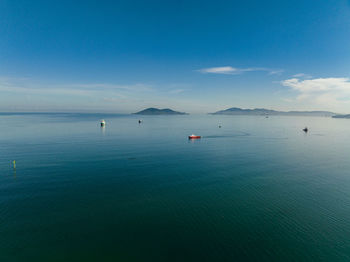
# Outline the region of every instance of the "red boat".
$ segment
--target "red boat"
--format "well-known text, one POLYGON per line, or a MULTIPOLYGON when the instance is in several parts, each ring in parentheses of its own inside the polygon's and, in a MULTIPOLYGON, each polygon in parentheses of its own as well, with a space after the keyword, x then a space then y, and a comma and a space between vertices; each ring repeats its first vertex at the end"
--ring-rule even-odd
POLYGON ((187 138, 192 139, 200 139, 201 137, 202 136, 197 136, 193 134, 191 135, 187 138))

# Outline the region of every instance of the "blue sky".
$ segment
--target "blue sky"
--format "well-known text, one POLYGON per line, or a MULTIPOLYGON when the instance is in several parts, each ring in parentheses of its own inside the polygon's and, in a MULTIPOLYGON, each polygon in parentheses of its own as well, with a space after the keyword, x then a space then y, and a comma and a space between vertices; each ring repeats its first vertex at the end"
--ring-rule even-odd
POLYGON ((283 110, 328 110, 350 114, 350 2, 345 0, 309 1, 159 1, 40 1, 0 0, 0 111, 64 111, 129 113, 148 107, 167 107, 192 113, 204 113, 232 107, 254 108, 261 107, 283 110))

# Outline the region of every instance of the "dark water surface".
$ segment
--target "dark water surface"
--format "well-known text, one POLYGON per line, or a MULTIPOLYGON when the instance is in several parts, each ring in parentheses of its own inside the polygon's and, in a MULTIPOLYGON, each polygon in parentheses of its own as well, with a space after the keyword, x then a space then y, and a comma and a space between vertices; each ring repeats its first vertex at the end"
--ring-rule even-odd
POLYGON ((350 120, 343 119, 300 117, 219 116, 160 116, 142 117, 143 123, 139 126, 137 116, 62 114, 15 115, 3 113, 0 117, 0 261, 251 261, 350 261, 350 120), (186 137, 193 133, 204 136, 201 140, 189 141, 186 137), (107 122, 106 128, 101 129, 98 122, 103 117, 107 122), (305 135, 300 129, 309 126, 310 132, 305 135), (16 171, 11 166, 11 160, 16 160, 16 171))

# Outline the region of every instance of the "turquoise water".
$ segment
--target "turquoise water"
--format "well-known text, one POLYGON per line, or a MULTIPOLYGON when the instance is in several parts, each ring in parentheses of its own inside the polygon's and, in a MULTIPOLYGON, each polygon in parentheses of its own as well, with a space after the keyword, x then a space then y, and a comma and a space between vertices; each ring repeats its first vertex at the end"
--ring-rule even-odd
POLYGON ((342 119, 301 117, 219 116, 142 116, 143 123, 139 126, 137 116, 65 114, 1 114, 0 119, 0 261, 295 261, 350 261, 350 120, 342 119), (202 135, 202 140, 190 141, 186 137, 193 133, 202 135), (106 119, 107 125, 103 130, 98 126, 101 118, 106 119), (310 132, 305 135, 300 129, 309 126, 310 132), (11 160, 16 160, 16 171, 11 166, 11 160))

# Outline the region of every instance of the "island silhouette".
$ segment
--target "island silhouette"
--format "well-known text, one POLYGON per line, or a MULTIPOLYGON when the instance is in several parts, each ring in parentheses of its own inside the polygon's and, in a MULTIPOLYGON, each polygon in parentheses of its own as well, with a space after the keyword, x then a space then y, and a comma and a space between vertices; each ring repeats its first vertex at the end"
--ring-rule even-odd
POLYGON ((163 109, 153 108, 148 108, 141 111, 140 111, 133 114, 142 115, 186 115, 189 113, 175 111, 171 109, 167 108, 163 109))

